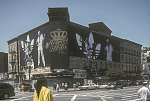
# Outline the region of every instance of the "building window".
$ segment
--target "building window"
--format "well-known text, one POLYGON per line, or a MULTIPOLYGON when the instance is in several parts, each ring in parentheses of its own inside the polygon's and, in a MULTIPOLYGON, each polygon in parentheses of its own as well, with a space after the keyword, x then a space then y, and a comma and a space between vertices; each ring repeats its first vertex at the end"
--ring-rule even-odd
POLYGON ((131 64, 132 60, 131 62, 131 57, 129 55, 129 61, 131 64))
POLYGON ((133 57, 131 57, 131 63, 133 63, 133 57))
POLYGON ((117 67, 120 68, 120 64, 118 64, 117 67))
POLYGON ((130 57, 126 56, 126 62, 129 62, 129 58, 130 57))
POLYGON ((132 66, 132 72, 135 72, 133 65, 132 66))
POLYGON ((109 68, 112 68, 112 63, 109 63, 109 68))
POLYGON ((105 64, 106 63, 102 62, 102 68, 105 69, 105 64))
POLYGON ((122 70, 126 71, 125 70, 125 69, 123 65, 124 64, 121 64, 122 70))
POLYGON ((127 52, 127 47, 125 47, 125 52, 127 52))
POLYGON ((134 55, 136 55, 136 50, 134 50, 134 55))
POLYGON ((102 62, 100 62, 100 68, 102 68, 102 62))
POLYGON ((113 66, 113 68, 116 68, 116 63, 114 63, 113 66))
POLYGON ((126 67, 126 71, 129 71, 128 66, 127 64, 126 67))
POLYGON ((122 47, 122 51, 124 51, 124 47, 122 47))
POLYGON ((107 62, 105 62, 105 69, 107 69, 107 62))
POLYGON ((131 54, 131 51, 129 47, 129 54, 131 54))
POLYGON ((129 64, 128 71, 131 71, 131 68, 129 64))
POLYGON ((134 68, 134 72, 137 72, 137 69, 135 65, 134 68))
POLYGON ((123 62, 123 57, 124 56, 120 55, 120 62, 123 62))

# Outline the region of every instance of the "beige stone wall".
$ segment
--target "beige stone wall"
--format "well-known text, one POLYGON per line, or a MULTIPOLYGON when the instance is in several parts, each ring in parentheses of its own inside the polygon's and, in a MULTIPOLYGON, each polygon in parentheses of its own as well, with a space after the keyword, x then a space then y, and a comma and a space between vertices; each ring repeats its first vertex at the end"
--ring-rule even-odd
POLYGON ((131 42, 127 40, 123 40, 121 44, 121 50, 120 54, 121 52, 120 57, 121 62, 124 64, 124 70, 127 71, 132 72, 136 72, 141 69, 141 45, 131 42))
POLYGON ((18 72, 18 56, 17 52, 18 54, 17 49, 17 40, 16 40, 12 41, 12 42, 8 44, 8 72, 18 72))

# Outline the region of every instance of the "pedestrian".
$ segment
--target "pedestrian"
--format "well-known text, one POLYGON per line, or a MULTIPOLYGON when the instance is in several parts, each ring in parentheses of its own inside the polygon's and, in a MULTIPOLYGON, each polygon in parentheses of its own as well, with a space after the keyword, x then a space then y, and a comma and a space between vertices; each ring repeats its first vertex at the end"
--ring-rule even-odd
POLYGON ((73 84, 73 87, 75 91, 76 89, 76 84, 73 84))
POLYGON ((53 97, 51 93, 51 91, 47 86, 47 81, 45 77, 43 76, 38 79, 36 84, 35 85, 35 90, 34 94, 33 101, 53 101, 53 97))
POLYGON ((53 91, 56 91, 57 84, 55 82, 53 86, 53 91))
POLYGON ((150 93, 148 88, 146 87, 147 83, 148 82, 143 82, 143 87, 138 90, 138 99, 139 97, 141 101, 147 101, 147 97, 149 94, 150 93))
POLYGON ((58 83, 57 82, 56 88, 57 92, 59 92, 59 88, 60 88, 58 83))
POLYGON ((68 90, 68 84, 66 82, 64 86, 65 88, 66 93, 68 90))
POLYGON ((22 85, 21 89, 22 87, 22 92, 24 92, 24 89, 25 87, 23 83, 22 85))
POLYGON ((62 89, 66 89, 64 87, 64 83, 62 83, 62 89))

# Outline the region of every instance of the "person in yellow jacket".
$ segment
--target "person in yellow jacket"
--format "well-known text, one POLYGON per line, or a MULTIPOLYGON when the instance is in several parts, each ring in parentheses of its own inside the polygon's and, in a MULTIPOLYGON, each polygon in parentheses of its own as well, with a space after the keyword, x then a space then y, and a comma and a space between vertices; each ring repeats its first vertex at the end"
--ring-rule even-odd
POLYGON ((35 85, 35 90, 34 94, 33 101, 53 101, 53 97, 49 88, 47 88, 47 81, 45 77, 40 77, 37 81, 37 83, 35 85))
POLYGON ((21 88, 22 92, 24 92, 24 85, 21 86, 22 90, 21 88))

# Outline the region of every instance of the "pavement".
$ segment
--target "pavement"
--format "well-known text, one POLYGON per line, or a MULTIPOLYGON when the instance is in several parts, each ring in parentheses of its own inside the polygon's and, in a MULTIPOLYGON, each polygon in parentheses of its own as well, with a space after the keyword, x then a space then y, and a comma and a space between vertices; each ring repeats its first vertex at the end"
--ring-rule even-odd
MULTIPOLYGON (((53 91, 52 87, 51 90, 53 97, 55 101, 62 101, 63 98, 63 101, 140 101, 137 97, 137 92, 140 87, 141 89, 141 86, 128 86, 130 87, 125 87, 122 89, 112 90, 114 89, 108 90, 107 89, 101 90, 102 89, 96 90, 90 90, 86 91, 88 90, 79 91, 79 90, 78 88, 75 92, 74 88, 69 88, 67 93, 64 89, 61 88, 59 91, 60 92, 54 91, 53 91)), ((19 92, 15 94, 17 95, 13 97, 9 100, 14 101, 33 101, 33 93, 35 92, 27 92, 21 93, 23 92, 19 92)), ((18 91, 17 89, 16 91, 18 91)))

